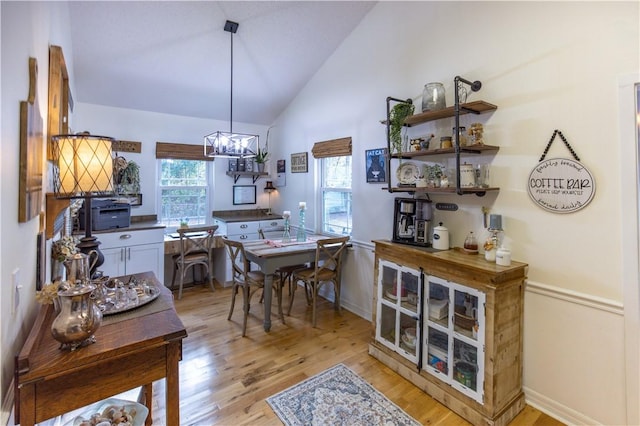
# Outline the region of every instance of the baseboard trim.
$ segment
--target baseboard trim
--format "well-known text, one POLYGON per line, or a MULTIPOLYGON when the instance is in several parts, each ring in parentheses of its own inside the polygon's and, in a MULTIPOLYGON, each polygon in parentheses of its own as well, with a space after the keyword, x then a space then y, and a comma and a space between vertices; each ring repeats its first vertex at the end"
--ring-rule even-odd
POLYGON ((586 416, 581 413, 574 410, 561 404, 556 401, 526 387, 522 387, 525 395, 525 402, 529 405, 546 414, 568 425, 596 425, 600 424, 595 420, 586 416))

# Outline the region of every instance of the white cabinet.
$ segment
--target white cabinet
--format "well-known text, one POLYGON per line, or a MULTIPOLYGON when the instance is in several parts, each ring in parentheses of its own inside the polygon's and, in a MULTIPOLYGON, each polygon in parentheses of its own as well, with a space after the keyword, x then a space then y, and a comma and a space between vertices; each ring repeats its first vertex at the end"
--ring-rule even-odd
MULTIPOLYGON (((260 239, 259 230, 262 230, 266 238, 273 239, 281 238, 283 233, 284 219, 277 217, 271 219, 246 221, 240 222, 229 222, 216 219, 213 221, 219 226, 218 233, 226 235, 229 239, 242 242, 260 239)), ((225 249, 217 249, 218 251, 214 259, 215 276, 217 281, 225 286, 230 286, 232 278, 232 266, 225 249)), ((256 264, 252 268, 257 269, 256 264)))
POLYGON ((418 349, 421 333, 421 324, 419 320, 419 309, 421 301, 422 275, 421 271, 384 260, 379 260, 378 269, 378 295, 376 333, 376 339, 385 346, 396 352, 417 365, 419 353, 418 349))
POLYGON ((240 241, 246 241, 258 239, 259 221, 249 221, 245 222, 231 222, 226 224, 226 234, 228 238, 233 240, 240 241))
POLYGON ((103 264, 99 269, 103 271, 104 275, 115 276, 134 274, 148 271, 152 271, 160 282, 164 282, 164 228, 156 229, 132 230, 120 232, 113 232, 96 234, 98 240, 102 243, 100 247, 105 259, 103 264))
POLYGON ((426 297, 423 327, 425 331, 422 364, 424 369, 481 404, 483 403, 485 312, 486 294, 477 290, 433 276, 426 276, 426 297))

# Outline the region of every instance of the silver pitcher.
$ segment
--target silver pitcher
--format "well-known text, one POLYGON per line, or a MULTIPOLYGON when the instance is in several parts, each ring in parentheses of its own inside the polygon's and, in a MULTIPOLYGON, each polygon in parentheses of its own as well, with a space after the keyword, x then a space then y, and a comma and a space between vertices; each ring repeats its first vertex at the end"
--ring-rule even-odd
POLYGON ((96 251, 94 250, 88 254, 80 253, 76 253, 66 258, 63 263, 65 267, 67 280, 72 285, 86 284, 90 283, 91 279, 90 271, 97 261, 97 256, 94 256, 94 260, 92 264, 89 263, 90 256, 96 251))
POLYGON ((60 306, 60 311, 58 315, 54 320, 51 327, 51 331, 54 338, 60 342, 62 349, 68 348, 72 351, 79 347, 95 342, 94 332, 98 329, 102 321, 102 313, 91 297, 91 295, 95 288, 94 284, 84 283, 78 283, 67 289, 64 288, 58 291, 58 298, 60 306))

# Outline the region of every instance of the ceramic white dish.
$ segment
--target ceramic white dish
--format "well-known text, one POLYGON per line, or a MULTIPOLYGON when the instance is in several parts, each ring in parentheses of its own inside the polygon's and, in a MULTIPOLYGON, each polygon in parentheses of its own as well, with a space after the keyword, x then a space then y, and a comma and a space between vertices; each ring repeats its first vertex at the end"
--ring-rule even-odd
POLYGON ((406 335, 402 335, 402 340, 404 344, 408 347, 412 349, 415 349, 416 345, 414 341, 410 340, 406 335))
POLYGON ((109 398, 87 407, 87 411, 70 422, 66 423, 65 426, 79 426, 85 421, 89 421, 92 415, 98 413, 102 414, 107 408, 112 406, 119 410, 121 409, 132 415, 131 426, 143 426, 149 413, 148 408, 144 405, 136 402, 114 398, 109 398))

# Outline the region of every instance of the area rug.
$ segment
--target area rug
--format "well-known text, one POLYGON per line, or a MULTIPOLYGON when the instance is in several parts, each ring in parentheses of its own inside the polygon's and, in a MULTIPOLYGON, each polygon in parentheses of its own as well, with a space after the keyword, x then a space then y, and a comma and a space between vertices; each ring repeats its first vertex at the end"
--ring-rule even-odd
POLYGON ((346 366, 342 364, 337 365, 294 386, 268 398, 267 401, 283 423, 288 426, 307 425, 343 425, 347 426, 366 425, 393 425, 402 426, 407 425, 416 426, 420 424, 346 366))

